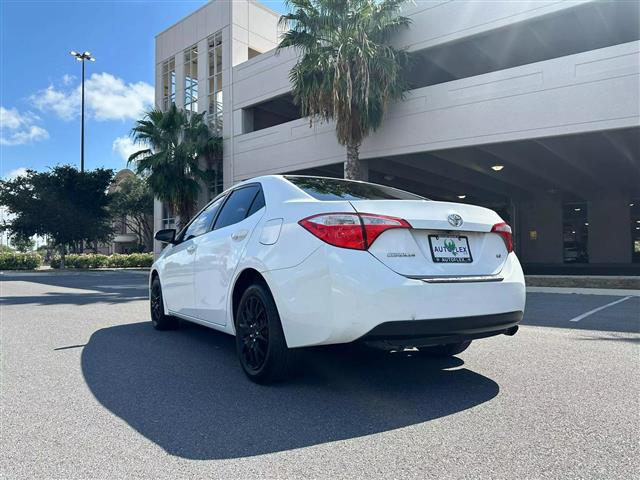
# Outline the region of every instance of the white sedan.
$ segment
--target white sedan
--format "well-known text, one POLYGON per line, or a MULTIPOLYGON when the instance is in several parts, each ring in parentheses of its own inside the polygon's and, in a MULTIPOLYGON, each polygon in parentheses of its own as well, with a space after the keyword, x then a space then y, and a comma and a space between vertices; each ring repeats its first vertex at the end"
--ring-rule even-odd
POLYGON ((237 353, 244 372, 252 380, 264 384, 285 378, 300 347, 362 341, 392 350, 413 348, 433 354, 452 355, 465 351, 471 340, 501 334, 514 335, 522 318, 525 304, 524 274, 513 250, 512 230, 494 211, 478 206, 433 201, 387 186, 331 178, 296 176, 266 176, 244 181, 215 198, 180 231, 160 230, 154 238, 168 244, 152 267, 150 275, 150 297, 152 324, 157 330, 176 329, 179 319, 195 322, 236 336, 237 353))

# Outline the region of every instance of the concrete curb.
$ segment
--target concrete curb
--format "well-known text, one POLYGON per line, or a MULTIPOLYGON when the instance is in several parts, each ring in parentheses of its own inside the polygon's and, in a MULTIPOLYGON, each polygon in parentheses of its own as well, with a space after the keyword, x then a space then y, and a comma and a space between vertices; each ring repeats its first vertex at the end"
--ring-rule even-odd
POLYGON ((60 275, 71 274, 101 272, 124 272, 149 275, 150 268, 111 268, 89 269, 72 268, 66 269, 62 269, 40 268, 42 269, 30 270, 6 270, 0 271, 0 274, 49 274, 60 275))
POLYGON ((547 287, 527 286, 527 293, 543 293, 566 294, 582 294, 593 295, 616 296, 620 296, 624 297, 629 296, 640 297, 640 290, 634 289, 614 289, 592 288, 580 288, 558 287, 547 287))
POLYGON ((589 276, 567 275, 525 275, 527 285, 533 287, 551 287, 574 288, 599 289, 615 289, 636 290, 640 291, 640 276, 589 276))

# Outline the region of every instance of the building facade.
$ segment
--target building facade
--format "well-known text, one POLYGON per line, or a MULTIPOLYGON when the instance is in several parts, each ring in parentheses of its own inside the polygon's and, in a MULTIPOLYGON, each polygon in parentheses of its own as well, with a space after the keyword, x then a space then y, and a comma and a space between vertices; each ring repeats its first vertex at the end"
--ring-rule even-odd
MULTIPOLYGON (((433 199, 475 203, 495 209, 514 227, 517 252, 529 273, 552 271, 637 273, 640 266, 640 11, 639 2, 579 0, 549 1, 452 1, 432 0, 410 5, 404 13, 412 19, 412 26, 392 41, 411 52, 415 60, 410 76, 412 88, 404 101, 392 105, 382 128, 364 141, 360 153, 368 180, 413 191, 433 199)), ((224 186, 261 174, 297 173, 341 176, 345 150, 336 140, 332 123, 310 125, 292 102, 288 74, 296 59, 296 51, 274 52, 279 38, 278 15, 256 2, 214 0, 156 37, 156 103, 163 109, 173 102, 180 108, 207 113, 211 126, 224 136, 223 174, 224 186)), ((171 225, 172 217, 157 202, 155 214, 156 229, 171 225)), ((211 192, 202 192, 202 204, 211 192)))

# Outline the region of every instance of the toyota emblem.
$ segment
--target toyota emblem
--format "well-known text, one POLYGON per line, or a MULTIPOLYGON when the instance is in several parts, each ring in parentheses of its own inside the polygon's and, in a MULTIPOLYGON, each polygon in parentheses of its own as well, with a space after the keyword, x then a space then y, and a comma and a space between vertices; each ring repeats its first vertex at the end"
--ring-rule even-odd
POLYGON ((458 214, 454 213, 448 215, 448 221, 451 225, 455 227, 459 227, 463 225, 463 221, 462 217, 458 214))

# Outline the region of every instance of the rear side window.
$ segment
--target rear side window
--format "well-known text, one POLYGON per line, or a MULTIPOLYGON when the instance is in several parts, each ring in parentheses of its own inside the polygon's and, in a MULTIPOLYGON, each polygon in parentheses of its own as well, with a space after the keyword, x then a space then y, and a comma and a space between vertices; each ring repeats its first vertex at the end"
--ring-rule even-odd
POLYGON ((214 230, 238 223, 248 216, 249 211, 256 196, 261 191, 258 185, 251 185, 233 191, 224 205, 215 223, 214 230))
POLYGON ((343 200, 426 200, 428 199, 405 191, 382 185, 338 179, 319 177, 285 176, 286 179, 315 199, 324 201, 343 200))
POLYGON ((265 201, 263 191, 262 192, 261 188, 255 197, 247 215, 247 217, 248 217, 252 215, 265 206, 265 201))

